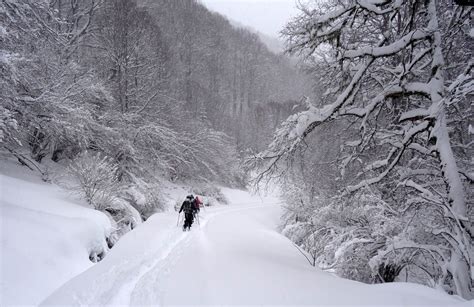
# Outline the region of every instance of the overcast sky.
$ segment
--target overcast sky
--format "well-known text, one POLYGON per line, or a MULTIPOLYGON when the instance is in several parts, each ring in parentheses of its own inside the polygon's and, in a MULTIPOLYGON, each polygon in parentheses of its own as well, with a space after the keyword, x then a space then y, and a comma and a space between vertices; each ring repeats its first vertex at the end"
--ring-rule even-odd
POLYGON ((244 25, 249 26, 265 34, 275 37, 279 37, 279 32, 290 18, 297 14, 298 10, 296 9, 295 0, 202 0, 200 1, 210 9, 216 11, 244 25))

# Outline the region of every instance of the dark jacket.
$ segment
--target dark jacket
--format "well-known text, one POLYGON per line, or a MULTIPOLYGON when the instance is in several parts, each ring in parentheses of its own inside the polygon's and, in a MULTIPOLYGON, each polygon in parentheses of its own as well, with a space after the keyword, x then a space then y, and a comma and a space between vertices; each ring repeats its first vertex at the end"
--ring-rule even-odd
POLYGON ((183 210, 186 213, 193 213, 195 209, 192 200, 188 199, 186 199, 183 203, 179 211, 180 214, 183 210))

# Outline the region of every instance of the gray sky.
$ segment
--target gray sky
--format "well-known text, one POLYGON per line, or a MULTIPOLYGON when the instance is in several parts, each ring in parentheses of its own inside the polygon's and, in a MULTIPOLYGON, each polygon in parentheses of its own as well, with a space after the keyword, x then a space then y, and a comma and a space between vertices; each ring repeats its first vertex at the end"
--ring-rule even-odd
POLYGON ((275 37, 279 37, 279 32, 290 18, 297 14, 298 10, 296 9, 295 0, 201 0, 202 3, 212 10, 220 13, 223 15, 244 25, 249 26, 265 34, 275 37))

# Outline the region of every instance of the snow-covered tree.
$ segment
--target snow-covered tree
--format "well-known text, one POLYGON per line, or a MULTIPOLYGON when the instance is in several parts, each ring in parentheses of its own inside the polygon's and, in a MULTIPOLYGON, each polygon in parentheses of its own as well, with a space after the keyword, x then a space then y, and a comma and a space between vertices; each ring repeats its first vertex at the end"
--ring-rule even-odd
POLYGON ((91 154, 85 152, 78 157, 68 166, 68 174, 72 177, 71 184, 67 183, 69 188, 70 189, 82 195, 88 203, 98 209, 104 209, 111 205, 118 194, 121 187, 118 177, 118 168, 110 158, 101 156, 98 154, 91 154))
POLYGON ((350 170, 350 183, 340 185, 340 196, 346 197, 372 186, 380 196, 379 207, 384 208, 383 216, 394 210, 393 223, 402 222, 404 226, 390 234, 371 254, 371 265, 403 267, 416 266, 428 276, 433 285, 442 286, 449 292, 468 298, 473 296, 473 241, 472 174, 472 147, 469 118, 473 115, 470 106, 474 89, 472 52, 474 45, 469 34, 472 8, 458 7, 449 1, 361 1, 329 1, 316 4, 314 8, 302 8, 302 14, 289 23, 284 32, 288 39, 288 51, 304 54, 321 67, 327 77, 322 81, 328 89, 321 98, 322 106, 309 102, 307 110, 291 116, 278 130, 270 147, 253 160, 262 166, 261 177, 275 177, 288 166, 316 128, 332 122, 349 121, 348 135, 358 130, 357 137, 345 143, 340 152, 340 168, 350 170))
MULTIPOLYGON (((5 40, 3 48, 5 71, 8 75, 2 77, 2 84, 6 83, 3 104, 10 112, 22 128, 17 138, 25 145, 29 145, 32 157, 39 162, 48 153, 56 160, 59 154, 74 147, 79 148, 86 146, 93 117, 95 102, 107 99, 108 95, 97 78, 72 59, 71 55, 87 32, 91 16, 96 8, 94 1, 85 1, 79 4, 75 1, 64 5, 58 12, 48 1, 4 1, 2 5, 2 17, 7 27, 4 34, 5 40), (72 20, 66 21, 60 14, 68 15, 72 20)), ((55 1, 56 4, 66 1, 55 1)))

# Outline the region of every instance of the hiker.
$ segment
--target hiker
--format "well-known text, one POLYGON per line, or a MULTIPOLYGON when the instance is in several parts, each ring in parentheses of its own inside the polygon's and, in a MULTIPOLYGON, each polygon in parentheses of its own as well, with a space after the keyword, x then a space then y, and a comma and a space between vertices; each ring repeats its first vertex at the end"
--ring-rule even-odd
POLYGON ((183 227, 183 231, 190 230, 191 225, 193 224, 194 218, 194 214, 196 210, 194 206, 194 199, 193 195, 188 195, 182 205, 179 211, 180 214, 183 210, 184 211, 185 219, 183 227))
POLYGON ((196 196, 194 199, 194 205, 197 215, 200 211, 200 208, 203 203, 201 199, 200 200, 199 196, 196 196))

